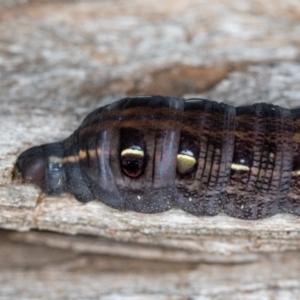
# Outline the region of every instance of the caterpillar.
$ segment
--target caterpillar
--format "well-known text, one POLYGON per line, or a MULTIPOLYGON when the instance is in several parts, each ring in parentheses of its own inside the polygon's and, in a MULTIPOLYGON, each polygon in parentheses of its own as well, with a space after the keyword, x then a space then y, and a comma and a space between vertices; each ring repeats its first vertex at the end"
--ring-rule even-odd
POLYGON ((37 184, 47 195, 58 195, 65 192, 73 194, 78 201, 87 202, 96 199, 115 209, 128 210, 144 213, 160 213, 176 207, 197 216, 213 216, 223 212, 232 217, 252 220, 272 216, 279 212, 284 212, 300 215, 300 109, 288 109, 265 103, 237 107, 203 99, 188 99, 158 96, 143 96, 132 98, 125 98, 91 112, 73 134, 61 142, 46 144, 28 149, 19 156, 15 165, 15 169, 21 182, 37 184))

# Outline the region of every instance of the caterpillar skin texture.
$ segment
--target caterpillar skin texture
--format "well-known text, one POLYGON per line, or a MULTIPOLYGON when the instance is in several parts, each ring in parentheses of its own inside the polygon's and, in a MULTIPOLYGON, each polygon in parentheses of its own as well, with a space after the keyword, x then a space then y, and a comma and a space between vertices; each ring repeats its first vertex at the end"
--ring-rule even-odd
POLYGON ((189 99, 154 96, 145 96, 133 98, 126 98, 100 108, 89 114, 77 130, 63 142, 47 144, 31 148, 21 154, 16 163, 16 169, 21 182, 37 184, 46 194, 55 195, 65 192, 73 194, 78 201, 85 202, 96 199, 111 207, 121 210, 131 210, 143 213, 159 213, 177 207, 196 216, 213 216, 222 211, 235 218, 256 219, 272 216, 279 212, 286 212, 300 215, 300 109, 286 109, 271 104, 259 103, 247 106, 236 107, 203 99, 189 99))

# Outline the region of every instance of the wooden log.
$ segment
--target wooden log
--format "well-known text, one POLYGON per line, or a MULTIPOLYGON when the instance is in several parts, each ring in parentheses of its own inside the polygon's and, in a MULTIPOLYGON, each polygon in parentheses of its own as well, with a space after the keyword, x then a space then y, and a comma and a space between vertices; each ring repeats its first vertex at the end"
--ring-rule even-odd
MULTIPOLYGON (((19 186, 8 183, 0 187, 0 227, 17 230, 29 230, 33 229, 48 230, 73 234, 84 234, 100 236, 114 240, 191 251, 200 251, 206 253, 243 253, 294 250, 299 249, 299 239, 300 233, 298 228, 299 218, 288 214, 280 214, 268 219, 253 221, 245 221, 231 218, 222 214, 213 218, 207 217, 198 218, 181 211, 174 209, 168 212, 154 215, 148 215, 131 212, 121 212, 107 207, 97 201, 86 204, 79 203, 72 197, 67 195, 60 197, 45 197, 41 203, 36 203, 39 194, 39 190, 29 186, 19 186)), ((292 106, 296 105, 299 88, 297 80, 300 69, 300 65, 284 63, 274 67, 250 67, 246 73, 237 72, 233 74, 208 93, 209 98, 218 99, 218 95, 226 89, 229 102, 241 99, 250 102, 252 97, 250 88, 254 81, 261 94, 264 88, 270 91, 273 84, 272 93, 267 94, 264 100, 277 104, 292 106), (245 87, 237 92, 236 88, 242 81, 245 87), (280 84, 282 74, 285 74, 285 82, 280 84)), ((54 140, 47 140, 47 135, 51 137, 57 128, 53 131, 49 124, 56 124, 61 127, 59 120, 64 119, 63 124, 74 124, 72 114, 60 113, 52 114, 44 112, 39 121, 47 126, 35 126, 33 120, 37 121, 34 114, 30 119, 24 117, 22 125, 23 134, 17 136, 25 138, 33 126, 36 135, 28 135, 32 140, 31 145, 54 140)), ((1 165, 2 173, 10 174, 4 167, 10 157, 15 158, 18 151, 11 149, 9 153, 15 151, 15 155, 9 154, 8 159, 2 161, 1 165)), ((258 97, 259 93, 254 91, 255 101, 263 101, 262 96, 258 97)), ((9 182, 9 176, 3 175, 3 183, 9 182)), ((16 114, 15 119, 16 124, 21 117, 16 114)))
MULTIPOLYGON (((220 261, 207 263, 195 262, 178 262, 140 260, 128 258, 124 259, 113 256, 101 256, 88 253, 72 251, 67 246, 64 250, 35 245, 30 245, 18 242, 11 242, 10 233, 1 234, 0 263, 0 299, 76 299, 103 299, 107 300, 116 299, 152 300, 217 299, 298 299, 300 287, 299 274, 299 252, 271 253, 258 256, 256 260, 245 262, 228 263, 220 261)), ((38 237, 43 239, 43 233, 38 237)))
POLYGON ((219 2, 184 0, 151 2, 134 0, 126 1, 0 1, 0 229, 0 299, 100 299, 110 300, 115 299, 248 299, 298 299, 300 294, 299 275, 299 254, 300 242, 299 217, 285 214, 258 221, 242 221, 221 214, 215 217, 198 218, 175 209, 165 213, 150 215, 115 211, 96 201, 83 205, 69 195, 58 197, 46 197, 39 202, 40 191, 36 187, 15 185, 11 181, 12 168, 18 154, 31 146, 60 140, 68 136, 80 123, 86 114, 96 108, 127 95, 156 94, 205 97, 235 105, 267 102, 288 107, 299 106, 300 92, 299 82, 300 66, 297 60, 299 56, 299 20, 300 5, 293 0, 256 2, 227 0, 219 2))
POLYGON ((115 241, 135 243, 145 246, 150 245, 170 249, 191 251, 197 253, 235 254, 259 252, 271 252, 291 250, 300 250, 299 217, 290 215, 282 214, 266 219, 254 221, 247 221, 231 218, 222 214, 215 217, 196 217, 175 209, 168 212, 153 215, 141 214, 133 212, 123 212, 115 210, 95 201, 87 204, 83 204, 70 197, 48 197, 43 199, 41 203, 35 204, 35 199, 30 197, 39 195, 30 187, 26 188, 6 186, 6 193, 1 194, 0 211, 0 224, 2 228, 17 230, 30 230, 34 229, 47 230, 71 234, 80 234, 100 236, 115 241))

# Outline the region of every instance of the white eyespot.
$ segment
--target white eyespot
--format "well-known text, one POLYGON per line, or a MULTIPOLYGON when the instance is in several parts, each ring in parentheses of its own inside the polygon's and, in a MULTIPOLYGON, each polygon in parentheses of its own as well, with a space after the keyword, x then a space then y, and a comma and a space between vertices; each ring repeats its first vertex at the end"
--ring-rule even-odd
POLYGON ((189 156, 194 157, 194 155, 192 151, 188 150, 181 150, 179 154, 185 155, 189 156))

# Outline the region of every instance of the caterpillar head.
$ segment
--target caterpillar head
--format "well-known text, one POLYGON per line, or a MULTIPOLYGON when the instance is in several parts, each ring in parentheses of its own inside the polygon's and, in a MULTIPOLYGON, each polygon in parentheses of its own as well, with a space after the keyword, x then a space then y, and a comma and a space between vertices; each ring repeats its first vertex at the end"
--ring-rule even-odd
POLYGON ((34 184, 38 186, 46 193, 50 195, 56 195, 62 193, 64 190, 65 178, 64 169, 62 161, 63 153, 61 143, 53 143, 39 146, 33 147, 23 152, 18 158, 15 165, 13 173, 13 178, 22 183, 34 184))

